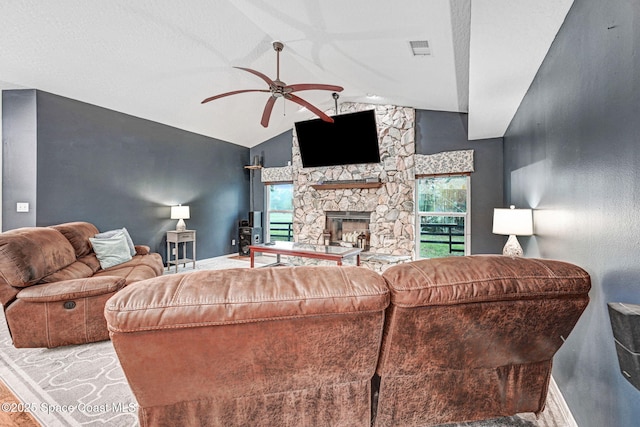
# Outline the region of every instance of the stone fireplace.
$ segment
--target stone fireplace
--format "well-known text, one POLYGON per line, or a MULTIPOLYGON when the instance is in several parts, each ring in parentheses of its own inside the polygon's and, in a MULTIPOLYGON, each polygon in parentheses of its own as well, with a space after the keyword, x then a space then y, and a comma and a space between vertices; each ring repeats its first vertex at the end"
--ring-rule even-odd
MULTIPOLYGON (((327 226, 326 212, 366 212, 369 217, 369 253, 374 254, 393 255, 413 258, 415 248, 414 237, 414 198, 415 114, 413 109, 386 105, 372 105, 349 103, 341 103, 341 113, 375 109, 381 159, 380 163, 310 168, 303 168, 295 132, 293 137, 292 158, 292 175, 294 187, 294 209, 293 230, 294 238, 297 242, 320 244, 324 243, 323 233, 327 226)), ((340 236, 346 233, 343 227, 340 236)))
POLYGON ((393 264, 415 258, 415 176, 424 176, 473 172, 473 150, 451 151, 428 155, 415 154, 415 113, 414 109, 394 106, 342 103, 340 107, 341 113, 345 113, 371 109, 375 109, 381 159, 380 163, 310 168, 303 168, 296 135, 294 130, 292 149, 292 165, 261 170, 262 182, 292 182, 294 203, 293 218, 293 236, 295 241, 303 243, 324 244, 325 232, 328 228, 333 244, 341 244, 344 234, 364 229, 368 215, 369 247, 362 257, 362 265, 381 272, 393 264), (334 213, 344 213, 356 221, 342 221, 339 229, 333 230, 330 219, 334 213), (360 214, 363 219, 356 219, 360 214))

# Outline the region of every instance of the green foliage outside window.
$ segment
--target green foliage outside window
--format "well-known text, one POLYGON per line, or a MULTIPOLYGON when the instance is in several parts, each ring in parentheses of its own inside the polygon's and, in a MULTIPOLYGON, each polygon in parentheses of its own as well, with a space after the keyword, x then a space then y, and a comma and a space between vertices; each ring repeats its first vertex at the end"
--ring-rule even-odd
POLYGON ((419 211, 424 212, 467 212, 467 176, 453 176, 451 177, 436 177, 420 179, 418 182, 419 206, 419 211))
POLYGON ((269 185, 269 210, 281 211, 286 210, 293 211, 293 184, 281 184, 277 185, 269 185))

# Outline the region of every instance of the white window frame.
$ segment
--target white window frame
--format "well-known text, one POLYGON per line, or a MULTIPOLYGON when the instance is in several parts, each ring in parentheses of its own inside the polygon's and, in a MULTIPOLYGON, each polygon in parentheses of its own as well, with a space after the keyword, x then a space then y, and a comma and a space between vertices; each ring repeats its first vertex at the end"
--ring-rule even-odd
POLYGON ((471 179, 470 174, 461 173, 459 174, 437 175, 427 175, 416 177, 415 193, 416 227, 415 249, 416 259, 426 259, 420 256, 421 224, 421 218, 429 216, 456 217, 464 217, 464 255, 470 255, 471 251, 471 179), (465 176, 467 180, 466 209, 466 213, 456 212, 431 212, 419 210, 419 202, 420 198, 418 181, 422 179, 430 178, 461 177, 465 176))
POLYGON ((292 200, 293 198, 293 182, 275 182, 265 184, 265 198, 264 196, 265 204, 265 228, 264 232, 265 242, 271 242, 270 227, 270 218, 272 213, 290 213, 293 219, 293 209, 289 210, 269 210, 270 202, 270 190, 271 186, 282 185, 292 185, 292 200))

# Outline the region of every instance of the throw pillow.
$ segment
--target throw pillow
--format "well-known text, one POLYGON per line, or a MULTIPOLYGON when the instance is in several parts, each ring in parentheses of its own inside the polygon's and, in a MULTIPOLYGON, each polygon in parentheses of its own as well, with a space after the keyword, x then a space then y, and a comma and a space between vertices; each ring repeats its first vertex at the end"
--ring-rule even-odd
POLYGON ((136 251, 135 246, 130 235, 125 227, 124 228, 111 230, 96 234, 93 238, 100 239, 107 239, 113 237, 116 233, 122 232, 125 236, 128 246, 130 250, 131 256, 136 256, 136 251))
POLYGON ((123 232, 118 232, 110 238, 89 238, 100 264, 102 269, 106 269, 133 259, 125 236, 123 232))

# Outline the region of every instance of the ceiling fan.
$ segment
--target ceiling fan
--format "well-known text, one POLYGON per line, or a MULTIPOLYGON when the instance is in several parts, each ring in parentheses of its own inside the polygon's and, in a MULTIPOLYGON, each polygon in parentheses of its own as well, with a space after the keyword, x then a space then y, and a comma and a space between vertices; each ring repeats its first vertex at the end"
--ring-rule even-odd
POLYGON ((332 118, 307 101, 293 94, 293 92, 308 90, 327 90, 335 92, 339 92, 344 89, 340 86, 321 84, 299 84, 287 85, 280 80, 280 66, 279 62, 280 52, 284 49, 284 44, 279 41, 274 41, 272 45, 277 54, 277 73, 275 81, 271 79, 262 73, 252 69, 240 67, 234 67, 251 73, 259 77, 269 85, 269 89, 254 89, 238 90, 224 93, 207 98, 202 101, 202 104, 224 97, 236 94, 248 92, 266 92, 271 94, 265 106, 261 121, 262 127, 268 127, 270 117, 274 104, 278 98, 283 98, 294 102, 306 108, 311 111, 323 120, 327 122, 333 122, 332 118))

